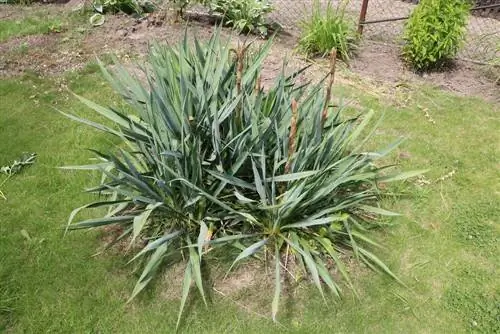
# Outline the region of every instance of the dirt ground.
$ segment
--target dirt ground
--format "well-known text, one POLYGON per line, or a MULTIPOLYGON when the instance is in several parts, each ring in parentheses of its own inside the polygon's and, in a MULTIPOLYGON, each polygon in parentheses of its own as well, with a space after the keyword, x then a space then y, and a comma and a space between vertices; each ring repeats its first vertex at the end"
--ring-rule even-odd
POLYGON ((399 50, 392 45, 374 42, 365 42, 360 49, 359 53, 353 60, 351 64, 351 70, 361 75, 381 82, 398 84, 402 82, 424 84, 429 84, 437 86, 444 90, 450 91, 463 96, 480 96, 488 100, 493 101, 500 102, 500 86, 493 83, 492 80, 486 77, 483 71, 484 66, 475 64, 470 62, 457 60, 452 70, 421 75, 416 74, 406 68, 399 56, 399 50))
MULTIPOLYGON (((141 59, 145 54, 151 41, 156 40, 162 42, 175 43, 182 39, 187 25, 190 32, 202 39, 208 38, 213 30, 213 25, 205 19, 199 17, 187 23, 173 23, 172 18, 162 13, 155 13, 143 19, 136 19, 124 15, 106 16, 106 23, 102 26, 93 28, 86 22, 77 27, 69 27, 63 32, 14 38, 0 43, 0 76, 9 76, 18 75, 28 70, 45 75, 61 74, 66 71, 81 68, 96 56, 110 53, 115 54, 124 61, 132 59, 141 59)), ((452 71, 419 76, 406 69, 399 57, 399 50, 392 45, 365 41, 360 47, 357 55, 348 66, 341 66, 336 79, 338 83, 356 86, 362 80, 365 85, 395 87, 401 83, 430 84, 461 95, 478 96, 500 103, 500 87, 484 76, 480 66, 466 62, 458 62, 452 71)), ((295 53, 296 36, 284 33, 277 37, 266 63, 264 73, 263 84, 273 80, 275 73, 281 69, 283 59, 287 57, 295 68, 310 63, 295 53)), ((16 20, 29 15, 32 11, 42 10, 51 15, 64 15, 71 12, 74 6, 68 5, 41 5, 20 9, 13 6, 1 6, 0 19, 16 20)), ((322 77, 326 72, 324 61, 315 61, 305 76, 310 80, 322 77)), ((239 37, 239 41, 252 40, 257 43, 262 43, 261 39, 254 37, 239 37)), ((226 36, 232 35, 229 30, 224 30, 226 36)))

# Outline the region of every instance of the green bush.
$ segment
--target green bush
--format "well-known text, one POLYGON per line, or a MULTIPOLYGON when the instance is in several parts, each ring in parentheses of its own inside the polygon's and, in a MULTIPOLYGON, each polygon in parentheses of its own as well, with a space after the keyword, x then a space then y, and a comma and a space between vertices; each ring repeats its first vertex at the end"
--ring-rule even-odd
POLYGON ((268 29, 268 25, 265 19, 266 15, 272 12, 273 8, 267 0, 209 0, 205 2, 211 11, 222 15, 224 22, 236 28, 240 32, 257 32, 262 35, 267 35, 268 29))
POLYGON ((132 293, 131 299, 144 289, 161 267, 168 267, 177 262, 186 263, 179 320, 191 287, 195 286, 206 301, 205 275, 212 261, 235 254, 233 266, 245 259, 265 253, 273 262, 276 283, 272 311, 274 318, 278 310, 283 269, 293 263, 309 274, 323 296, 324 285, 337 296, 341 289, 328 270, 333 263, 345 279, 350 282, 343 262, 348 254, 394 277, 388 268, 366 247, 376 245, 369 237, 369 228, 376 226, 375 216, 393 214, 378 207, 382 194, 378 183, 404 179, 416 173, 381 175, 386 169, 380 161, 395 145, 378 152, 362 151, 360 136, 374 112, 367 113, 363 121, 358 118, 342 120, 342 108, 332 111, 322 83, 315 86, 296 85, 294 79, 301 71, 288 75, 285 67, 268 91, 260 87, 261 67, 270 46, 270 41, 257 52, 246 52, 247 48, 232 49, 230 43, 220 41, 220 29, 206 45, 194 39, 194 47, 186 40, 177 47, 158 45, 152 46, 145 80, 138 80, 118 65, 113 73, 102 70, 117 92, 130 104, 134 114, 103 107, 81 97, 77 97, 97 113, 107 118, 110 123, 102 124, 65 113, 71 118, 120 138, 124 142, 111 153, 97 153, 99 162, 93 165, 66 167, 71 169, 98 170, 103 173, 103 182, 90 190, 104 197, 99 201, 82 206, 71 213, 67 228, 71 230, 117 225, 124 232, 116 240, 127 240, 136 252, 131 261, 143 261, 143 271, 132 293), (108 213, 104 217, 73 222, 80 209, 107 207, 108 213), (293 256, 295 261, 282 261, 293 256))
POLYGON ((464 41, 467 22, 469 15, 471 6, 470 2, 462 0, 422 0, 412 13, 406 24, 404 35, 405 45, 403 49, 403 57, 416 71, 426 71, 440 68, 456 56, 464 41))
POLYGON ((345 1, 340 3, 335 9, 330 1, 324 9, 320 2, 316 0, 313 5, 311 16, 302 23, 302 33, 299 42, 299 49, 311 56, 323 56, 327 54, 334 48, 337 50, 337 55, 344 60, 348 60, 350 55, 356 44, 356 35, 353 24, 346 18, 345 9, 348 2, 345 1))

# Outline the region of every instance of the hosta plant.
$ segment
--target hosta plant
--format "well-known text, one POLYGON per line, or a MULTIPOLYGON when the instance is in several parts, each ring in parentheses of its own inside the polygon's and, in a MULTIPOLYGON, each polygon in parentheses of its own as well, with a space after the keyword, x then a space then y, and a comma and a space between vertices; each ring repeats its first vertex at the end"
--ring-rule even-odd
POLYGON ((421 0, 417 7, 412 12, 409 19, 406 24, 403 38, 405 42, 403 49, 403 57, 411 67, 417 71, 426 71, 438 69, 447 63, 456 56, 464 41, 468 18, 470 14, 471 2, 464 0, 421 0))
POLYGON ((147 0, 94 0, 92 4, 95 11, 100 14, 111 13, 123 12, 127 14, 139 14, 146 13, 154 11, 156 6, 153 1, 147 0))
POLYGON ((265 90, 261 86, 261 68, 271 42, 251 54, 246 47, 233 49, 229 41, 222 41, 218 32, 206 43, 184 41, 178 46, 152 45, 144 80, 137 79, 120 66, 111 73, 103 68, 103 72, 115 89, 129 104, 134 113, 101 106, 82 97, 77 98, 109 121, 102 124, 70 114, 64 115, 122 139, 122 144, 108 152, 94 152, 100 161, 96 164, 66 168, 100 170, 103 174, 103 182, 88 190, 101 196, 100 200, 85 205, 71 212, 67 229, 73 230, 115 225, 123 232, 116 240, 128 241, 135 253, 129 261, 142 263, 142 273, 132 293, 131 299, 146 287, 160 269, 181 262, 185 265, 179 321, 191 288, 198 289, 204 301, 208 292, 204 275, 210 264, 206 254, 231 254, 236 249, 233 266, 245 264, 242 260, 266 254, 273 262, 275 281, 272 315, 276 317, 285 269, 293 263, 308 274, 323 296, 325 288, 338 295, 341 287, 329 273, 333 264, 348 282, 342 254, 350 255, 394 277, 388 268, 371 250, 376 244, 370 237, 370 228, 376 225, 376 216, 394 214, 379 207, 382 192, 379 183, 403 179, 415 173, 391 175, 380 161, 393 147, 370 153, 361 149, 368 138, 360 138, 374 113, 368 112, 361 118, 342 118, 342 108, 333 110, 330 105, 331 87, 298 85, 293 81, 300 71, 291 74, 279 73, 273 85, 265 90), (108 207, 107 213, 102 217, 75 222, 75 217, 81 209, 108 207), (284 262, 284 257, 296 260, 284 262))
POLYGON ((222 15, 224 22, 232 26, 240 32, 256 32, 265 36, 268 32, 268 23, 266 20, 266 15, 272 12, 273 8, 268 0, 205 0, 204 3, 209 6, 210 11, 222 15))

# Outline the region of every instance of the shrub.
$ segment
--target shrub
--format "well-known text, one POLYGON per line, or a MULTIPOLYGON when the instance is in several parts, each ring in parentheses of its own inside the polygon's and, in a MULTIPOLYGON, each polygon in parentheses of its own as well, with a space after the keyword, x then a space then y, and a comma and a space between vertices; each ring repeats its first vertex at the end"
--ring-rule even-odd
POLYGON ((426 71, 440 68, 459 53, 458 52, 463 43, 465 35, 465 30, 471 6, 470 1, 460 0, 422 0, 412 13, 405 26, 404 39, 406 44, 403 49, 403 57, 416 71, 426 71))
POLYGON ((330 1, 324 9, 320 2, 316 0, 313 5, 311 16, 302 23, 302 33, 299 42, 299 48, 308 55, 313 56, 324 56, 330 52, 334 47, 337 51, 337 55, 344 60, 348 60, 350 55, 356 44, 356 35, 353 24, 346 18, 345 11, 348 2, 344 1, 340 3, 335 9, 330 1))
POLYGON ((361 150, 359 137, 373 113, 368 113, 365 119, 341 119, 342 108, 334 112, 329 106, 331 85, 325 93, 321 83, 312 87, 295 85, 294 79, 302 70, 287 76, 284 68, 271 88, 265 90, 260 87, 261 67, 271 42, 249 55, 247 48, 231 49, 229 42, 222 42, 218 31, 204 46, 195 38, 193 48, 186 40, 177 47, 152 45, 145 80, 140 81, 118 66, 113 74, 103 69, 103 73, 134 110, 134 114, 100 106, 82 97, 77 97, 89 107, 109 120, 112 126, 64 114, 121 139, 124 143, 110 153, 95 152, 100 160, 97 164, 67 168, 103 171, 103 182, 89 191, 105 196, 102 200, 82 206, 71 213, 67 227, 70 231, 117 224, 123 232, 116 240, 128 240, 138 251, 130 261, 143 261, 143 271, 132 293, 131 300, 150 282, 159 268, 184 261, 185 269, 179 320, 192 284, 196 286, 205 301, 205 271, 209 266, 206 253, 227 255, 237 249, 232 267, 245 259, 264 252, 274 259, 275 285, 272 313, 276 317, 281 291, 282 269, 293 261, 282 261, 282 257, 295 257, 299 267, 310 275, 323 296, 323 284, 337 296, 341 289, 327 270, 332 262, 349 282, 341 254, 350 252, 373 268, 395 276, 366 246, 377 244, 369 238, 369 228, 376 226, 375 215, 393 215, 380 208, 378 202, 382 194, 377 184, 405 178, 414 174, 381 175, 385 168, 375 162, 391 151, 367 152, 361 150), (104 217, 73 222, 80 209, 106 207, 110 210, 104 217))
POLYGON ((210 0, 205 1, 211 12, 213 12, 221 14, 225 23, 235 27, 240 32, 257 32, 262 35, 267 35, 268 29, 268 25, 265 19, 266 14, 272 12, 273 8, 267 0, 210 0))

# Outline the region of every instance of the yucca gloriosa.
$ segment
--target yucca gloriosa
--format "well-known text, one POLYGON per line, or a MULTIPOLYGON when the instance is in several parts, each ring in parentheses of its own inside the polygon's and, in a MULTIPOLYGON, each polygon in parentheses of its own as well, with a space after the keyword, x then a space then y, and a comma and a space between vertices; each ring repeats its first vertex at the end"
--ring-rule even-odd
POLYGON ((367 224, 374 224, 374 215, 393 215, 377 205, 381 193, 377 183, 400 180, 415 173, 382 176, 383 167, 377 166, 374 161, 385 156, 391 149, 378 152, 362 152, 363 141, 358 139, 374 112, 367 112, 361 122, 358 118, 342 120, 341 109, 333 110, 322 83, 315 85, 297 85, 294 80, 303 69, 287 76, 285 64, 270 89, 260 87, 261 67, 271 45, 271 40, 254 52, 248 52, 248 47, 232 48, 229 40, 223 42, 219 29, 207 43, 185 41, 174 47, 155 44, 151 49, 145 79, 140 81, 120 66, 112 73, 103 68, 104 75, 134 110, 132 115, 98 105, 82 97, 77 97, 85 104, 108 119, 115 127, 97 123, 69 114, 65 115, 120 138, 124 142, 112 153, 95 152, 102 161, 95 165, 67 167, 79 169, 95 169, 103 172, 103 182, 90 190, 104 196, 104 200, 86 205, 71 212, 68 224, 70 230, 119 224, 124 230, 117 240, 129 239, 132 245, 139 239, 148 241, 130 261, 144 259, 144 269, 132 293, 132 299, 147 285, 161 266, 185 259, 186 264, 179 318, 180 319, 191 285, 196 285, 204 301, 206 293, 201 265, 210 249, 241 249, 233 264, 264 251, 274 257, 275 291, 271 314, 276 317, 281 289, 282 256, 295 256, 299 267, 307 271, 323 296, 323 283, 337 296, 341 289, 330 275, 326 261, 334 263, 348 282, 349 278, 339 255, 347 252, 394 277, 388 267, 362 245, 377 245, 367 235, 367 224), (81 208, 110 207, 105 217, 72 223, 81 208))

